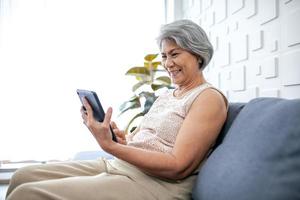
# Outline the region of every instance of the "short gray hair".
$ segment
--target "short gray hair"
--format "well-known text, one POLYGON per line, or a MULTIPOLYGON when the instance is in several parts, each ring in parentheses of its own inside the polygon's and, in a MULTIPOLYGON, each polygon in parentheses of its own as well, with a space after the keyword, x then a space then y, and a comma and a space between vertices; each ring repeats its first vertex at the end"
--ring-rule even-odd
POLYGON ((199 69, 203 70, 207 66, 211 59, 213 55, 213 47, 210 42, 204 30, 197 24, 190 20, 182 19, 184 20, 178 20, 168 24, 163 25, 160 30, 160 33, 157 39, 158 45, 161 50, 162 40, 170 40, 174 41, 177 45, 193 54, 202 59, 202 63, 199 63, 199 69))

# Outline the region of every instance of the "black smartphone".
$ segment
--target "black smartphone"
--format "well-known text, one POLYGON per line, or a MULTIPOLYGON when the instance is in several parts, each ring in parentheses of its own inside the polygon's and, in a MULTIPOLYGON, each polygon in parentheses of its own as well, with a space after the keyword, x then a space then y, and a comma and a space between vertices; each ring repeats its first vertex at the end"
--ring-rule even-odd
MULTIPOLYGON (((103 122, 105 115, 105 113, 97 95, 96 92, 88 90, 77 89, 77 93, 79 97, 82 104, 83 106, 83 98, 85 97, 88 101, 91 106, 93 111, 93 115, 96 120, 100 122, 103 122)), ((117 140, 116 136, 113 131, 112 127, 110 125, 110 131, 112 135, 112 139, 116 142, 117 142, 117 140)))

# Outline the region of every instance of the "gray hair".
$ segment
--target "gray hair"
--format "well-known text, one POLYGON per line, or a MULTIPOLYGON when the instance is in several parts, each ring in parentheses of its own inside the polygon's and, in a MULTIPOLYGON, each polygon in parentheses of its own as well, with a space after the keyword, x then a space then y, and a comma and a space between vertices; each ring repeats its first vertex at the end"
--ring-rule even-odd
POLYGON ((202 59, 202 63, 199 63, 199 69, 203 70, 207 66, 211 59, 213 55, 213 47, 210 42, 204 30, 197 24, 190 20, 178 20, 171 23, 163 25, 160 30, 160 33, 157 39, 158 45, 161 50, 162 40, 170 40, 174 41, 177 45, 193 54, 202 59))

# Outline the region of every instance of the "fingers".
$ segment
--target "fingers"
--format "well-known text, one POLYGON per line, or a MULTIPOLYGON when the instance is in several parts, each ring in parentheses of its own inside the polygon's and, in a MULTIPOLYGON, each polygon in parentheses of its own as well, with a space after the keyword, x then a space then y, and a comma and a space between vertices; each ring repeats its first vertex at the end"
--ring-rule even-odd
MULTIPOLYGON (((83 122, 90 130, 97 126, 98 125, 95 125, 100 123, 94 119, 96 118, 93 117, 93 110, 87 99, 84 96, 83 101, 83 105, 80 110, 83 120, 83 122)), ((109 107, 105 115, 105 117, 102 123, 101 122, 103 128, 109 129, 110 122, 112 115, 112 109, 113 108, 109 107)), ((117 127, 115 123, 114 124, 114 128, 117 127)))
POLYGON ((105 126, 109 127, 111 118, 112 116, 112 109, 113 108, 109 107, 106 113, 104 118, 103 123, 105 126))
POLYGON ((127 143, 125 135, 125 132, 124 131, 119 129, 114 121, 110 121, 112 122, 110 123, 113 130, 117 138, 118 143, 126 145, 127 143))
POLYGON ((86 98, 87 97, 84 97, 82 103, 83 101, 83 105, 81 109, 82 119, 83 117, 83 122, 90 130, 90 125, 94 123, 95 120, 93 116, 93 111, 91 106, 86 98))
POLYGON ((85 111, 87 114, 88 119, 94 118, 92 117, 93 115, 93 111, 91 106, 86 98, 84 96, 83 100, 83 104, 84 108, 83 109, 85 108, 85 111))
POLYGON ((124 136, 124 135, 123 131, 119 130, 119 129, 114 121, 111 121, 110 124, 113 130, 117 137, 119 137, 123 138, 124 136))
POLYGON ((114 121, 110 121, 112 122, 110 123, 112 128, 114 129, 118 129, 118 128, 115 122, 114 121))
POLYGON ((125 139, 118 137, 117 138, 118 143, 125 145, 127 144, 127 141, 125 139))
POLYGON ((87 112, 85 108, 84 107, 83 105, 80 110, 82 119, 83 119, 83 123, 86 124, 87 116, 87 112))
POLYGON ((117 137, 124 139, 125 139, 125 136, 124 131, 122 131, 118 129, 114 129, 114 133, 115 133, 117 137))

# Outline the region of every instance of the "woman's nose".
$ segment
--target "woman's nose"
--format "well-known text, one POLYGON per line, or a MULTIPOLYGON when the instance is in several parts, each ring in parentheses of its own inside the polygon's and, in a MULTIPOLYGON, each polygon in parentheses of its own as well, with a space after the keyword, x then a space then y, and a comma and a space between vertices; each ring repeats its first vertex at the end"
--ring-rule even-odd
POLYGON ((169 58, 166 58, 165 62, 165 66, 166 68, 170 68, 174 66, 174 62, 172 58, 168 57, 169 58))

